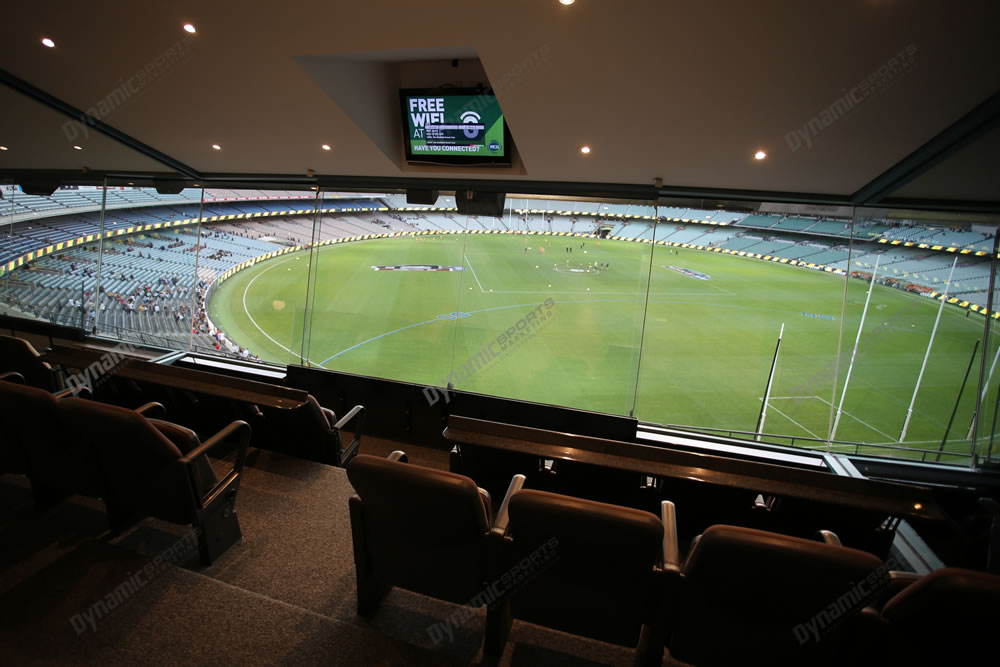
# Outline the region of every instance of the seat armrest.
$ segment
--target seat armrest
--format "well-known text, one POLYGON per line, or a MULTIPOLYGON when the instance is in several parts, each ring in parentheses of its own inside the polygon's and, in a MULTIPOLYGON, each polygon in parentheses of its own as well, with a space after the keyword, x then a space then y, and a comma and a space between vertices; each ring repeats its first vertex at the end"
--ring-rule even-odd
POLYGON ((7 372, 0 374, 0 381, 6 381, 24 385, 25 383, 24 377, 20 373, 14 372, 7 372))
POLYGON ((340 465, 343 466, 359 453, 361 440, 363 432, 366 412, 364 406, 360 405, 356 405, 333 426, 333 429, 339 433, 350 422, 356 418, 357 419, 354 430, 354 437, 350 444, 343 449, 339 454, 340 465))
POLYGON ((214 435, 209 439, 180 459, 182 463, 188 470, 189 480, 192 489, 197 488, 195 483, 192 462, 200 456, 207 455, 214 449, 224 444, 237 443, 236 452, 236 458, 232 469, 203 496, 198 499, 201 508, 207 508, 218 500, 228 486, 242 474, 251 432, 249 425, 243 421, 234 421, 214 435))
POLYGON ((837 546, 842 546, 841 540, 839 538, 834 532, 827 530, 819 530, 817 535, 821 540, 827 544, 837 546))
POLYGON ((922 579, 923 575, 912 572, 890 570, 888 574, 889 578, 881 597, 883 603, 887 601, 905 589, 912 584, 922 579))
POLYGON ((155 402, 149 402, 134 410, 148 419, 155 419, 166 420, 166 409, 161 403, 155 402))
POLYGON ((492 526, 494 517, 492 501, 491 497, 488 491, 478 486, 479 495, 487 515, 487 525, 492 526))
POLYGON ((396 461, 404 463, 408 463, 408 458, 406 454, 401 450, 396 450, 387 455, 387 460, 392 461, 396 461))
POLYGON ((459 445, 456 443, 451 449, 449 453, 449 471, 460 474, 464 474, 462 463, 462 457, 459 445))
POLYGON ((678 544, 676 517, 676 509, 674 503, 670 501, 661 501, 661 521, 663 525, 664 531, 662 550, 663 561, 663 569, 679 572, 682 564, 681 562, 678 544))
POLYGON ((93 394, 89 387, 82 385, 77 385, 68 388, 53 392, 52 396, 58 400, 71 397, 80 398, 88 400, 93 400, 93 394))
POLYGON ((508 508, 511 497, 522 488, 526 481, 526 476, 522 474, 516 474, 512 479, 499 509, 497 512, 492 525, 491 532, 497 536, 502 537, 506 534, 508 521, 509 521, 508 508))

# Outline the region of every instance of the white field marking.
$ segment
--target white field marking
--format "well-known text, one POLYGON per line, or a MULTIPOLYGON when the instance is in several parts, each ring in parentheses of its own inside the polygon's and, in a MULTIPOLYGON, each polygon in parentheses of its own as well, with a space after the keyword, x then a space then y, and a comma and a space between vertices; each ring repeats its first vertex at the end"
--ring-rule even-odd
MULTIPOLYGON (((585 291, 581 290, 577 291, 527 290, 494 290, 493 293, 498 294, 533 294, 537 295, 560 294, 595 295, 624 296, 632 296, 637 299, 641 299, 643 295, 637 292, 607 292, 585 291)), ((697 294, 695 293, 684 292, 680 293, 663 293, 652 296, 666 296, 679 297, 683 296, 702 297, 716 297, 717 295, 713 293, 697 294)))
POLYGON ((247 293, 251 285, 261 276, 268 271, 296 258, 289 258, 265 269, 252 278, 247 285, 244 291, 242 299, 243 307, 246 314, 255 327, 269 340, 276 345, 287 351, 294 356, 301 356, 292 350, 283 345, 271 337, 267 332, 262 329, 249 312, 246 302, 247 293))
MULTIPOLYGON (((778 397, 772 396, 769 400, 797 400, 814 398, 822 401, 832 408, 832 404, 821 397, 817 396, 787 396, 778 397)), ((865 443, 860 443, 864 446, 872 446, 897 445, 902 444, 898 441, 893 440, 885 442, 865 443)), ((935 444, 941 444, 938 439, 933 441, 906 441, 905 444, 912 445, 935 444)), ((949 442, 956 442, 960 443, 964 442, 971 443, 970 439, 960 439, 956 440, 949 440, 949 442)), ((855 447, 855 444, 843 444, 839 445, 834 442, 833 446, 855 447)), ((845 411, 844 414, 854 419, 857 419, 845 411)), ((763 400, 761 396, 757 400, 763 400)))
POLYGON ((487 292, 483 288, 481 283, 471 262, 466 254, 464 258, 466 262, 472 271, 474 277, 482 293, 487 292))
MULTIPOLYGON (((852 415, 846 411, 842 411, 843 414, 857 421, 866 427, 878 433, 884 437, 891 439, 893 437, 858 418, 852 415)), ((813 396, 812 398, 816 398, 831 407, 835 407, 832 403, 821 397, 817 396, 813 396)))
POLYGON ((720 291, 730 296, 736 296, 736 294, 724 288, 712 284, 711 281, 705 281, 708 286, 720 291))
MULTIPOLYGON (((857 381, 864 385, 893 400, 900 405, 906 405, 905 401, 899 398, 895 395, 863 379, 858 379, 857 381)), ((914 414, 920 415, 929 421, 942 428, 946 426, 944 423, 927 413, 915 407, 914 408, 914 414)))
POLYGON ((823 440, 821 438, 811 431, 802 425, 780 410, 773 405, 769 407, 784 417, 807 433, 813 438, 819 440, 823 440))

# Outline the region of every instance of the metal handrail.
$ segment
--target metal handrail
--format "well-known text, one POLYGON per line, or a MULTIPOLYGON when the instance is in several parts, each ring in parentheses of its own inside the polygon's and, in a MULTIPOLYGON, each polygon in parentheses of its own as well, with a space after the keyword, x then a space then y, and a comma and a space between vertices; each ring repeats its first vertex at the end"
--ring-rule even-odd
MULTIPOLYGON (((743 439, 738 436, 745 436, 756 444, 763 443, 767 444, 782 445, 785 440, 789 446, 799 446, 805 449, 828 449, 833 446, 842 447, 854 447, 854 454, 859 456, 861 448, 876 448, 921 453, 920 461, 925 462, 928 455, 938 456, 938 449, 928 450, 903 445, 870 443, 836 440, 830 441, 818 438, 785 435, 769 433, 759 433, 741 430, 686 425, 666 424, 663 428, 668 428, 698 433, 719 434, 736 439, 743 439), (795 443, 813 443, 800 446, 795 443), (761 441, 753 440, 759 436, 761 441)), ((971 459, 973 455, 969 454, 950 452, 943 452, 942 455, 966 459, 971 459)), ((953 442, 970 442, 966 439, 960 439, 953 442)))

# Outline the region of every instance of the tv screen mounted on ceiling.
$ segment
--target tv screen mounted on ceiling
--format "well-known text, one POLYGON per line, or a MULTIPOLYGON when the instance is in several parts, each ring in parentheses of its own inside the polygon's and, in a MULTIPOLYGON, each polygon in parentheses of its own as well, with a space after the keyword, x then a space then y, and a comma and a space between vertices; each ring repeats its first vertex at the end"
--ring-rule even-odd
POLYGON ((479 166, 510 166, 512 162, 512 143, 503 113, 496 98, 492 93, 466 89, 405 89, 400 91, 406 161, 413 164, 479 166))

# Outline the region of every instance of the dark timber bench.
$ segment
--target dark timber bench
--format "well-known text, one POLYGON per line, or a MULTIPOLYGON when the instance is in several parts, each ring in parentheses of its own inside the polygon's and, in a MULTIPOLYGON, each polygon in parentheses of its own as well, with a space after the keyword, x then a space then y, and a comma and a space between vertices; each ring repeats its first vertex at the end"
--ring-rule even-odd
POLYGON ((119 377, 209 396, 272 408, 288 410, 300 407, 307 401, 308 392, 268 383, 222 375, 211 372, 178 367, 127 356, 112 350, 103 351, 91 348, 56 347, 41 355, 42 359, 48 363, 82 371, 112 355, 121 360, 107 372, 119 377))

